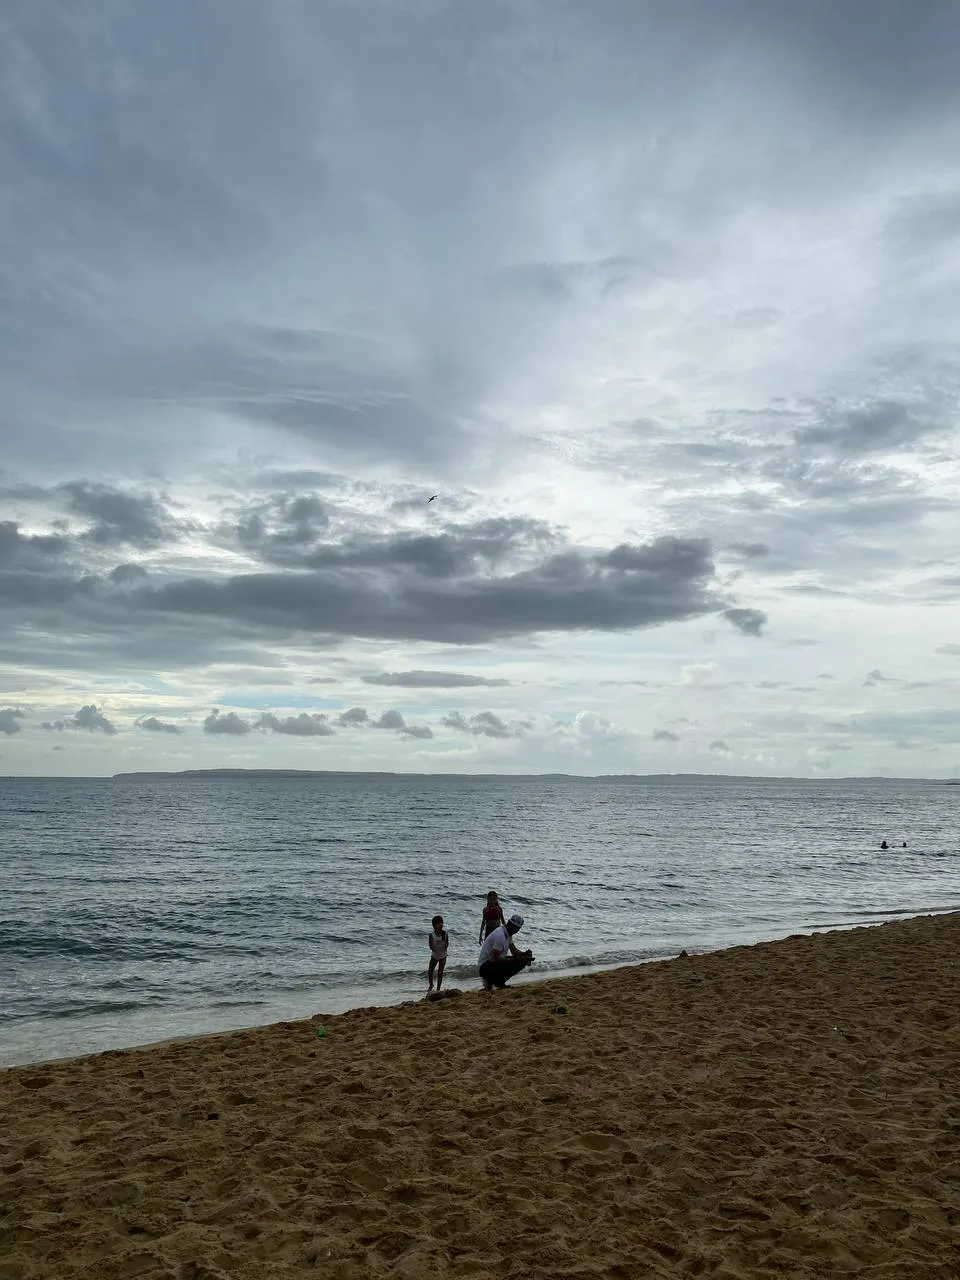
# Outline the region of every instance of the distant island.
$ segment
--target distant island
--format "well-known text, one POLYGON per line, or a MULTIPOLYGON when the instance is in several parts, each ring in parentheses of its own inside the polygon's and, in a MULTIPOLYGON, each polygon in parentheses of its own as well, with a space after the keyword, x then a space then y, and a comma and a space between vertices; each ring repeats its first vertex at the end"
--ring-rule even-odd
POLYGON ((381 771, 276 769, 249 768, 218 768, 174 771, 150 771, 117 773, 111 776, 116 781, 173 779, 184 780, 228 779, 308 779, 341 778, 392 779, 430 778, 518 781, 623 782, 717 782, 721 783, 756 782, 800 783, 807 782, 839 783, 848 782, 885 782, 928 783, 938 785, 956 785, 960 779, 904 779, 879 776, 851 776, 838 778, 782 777, 762 777, 741 775, 685 773, 586 775, 560 773, 516 774, 494 773, 444 773, 381 771))

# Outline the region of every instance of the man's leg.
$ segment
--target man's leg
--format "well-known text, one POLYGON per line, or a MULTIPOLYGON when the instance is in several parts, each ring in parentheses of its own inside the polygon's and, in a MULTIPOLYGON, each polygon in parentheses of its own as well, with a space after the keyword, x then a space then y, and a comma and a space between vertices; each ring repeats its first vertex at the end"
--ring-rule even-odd
MULTIPOLYGON (((529 962, 525 959, 511 958, 488 963, 490 970, 489 978, 495 987, 503 988, 508 980, 525 968, 529 962)), ((483 968, 487 968, 486 964, 483 968)))

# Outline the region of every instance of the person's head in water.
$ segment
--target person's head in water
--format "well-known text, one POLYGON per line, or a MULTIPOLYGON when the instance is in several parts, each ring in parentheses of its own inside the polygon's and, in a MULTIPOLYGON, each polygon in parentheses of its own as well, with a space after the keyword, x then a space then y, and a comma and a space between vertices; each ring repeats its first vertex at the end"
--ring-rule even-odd
POLYGON ((490 890, 487 895, 487 908, 496 908, 499 904, 497 892, 490 890))
POLYGON ((885 850, 889 847, 887 842, 888 841, 884 840, 881 843, 880 848, 885 850))
POLYGON ((518 913, 514 913, 507 922, 506 929, 511 936, 515 935, 523 926, 524 923, 523 916, 518 913))

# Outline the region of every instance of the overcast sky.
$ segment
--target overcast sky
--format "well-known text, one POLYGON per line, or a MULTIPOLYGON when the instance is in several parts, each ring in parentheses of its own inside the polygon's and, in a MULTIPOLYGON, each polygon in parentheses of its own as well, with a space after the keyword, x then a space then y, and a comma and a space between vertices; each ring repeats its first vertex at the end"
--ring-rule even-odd
POLYGON ((695 0, 539 0, 178 0, 136 5, 103 0, 7 0, 0 28, 0 774, 83 774, 225 766, 499 772, 960 775, 960 529, 956 419, 960 384, 960 5, 939 0, 695 0))

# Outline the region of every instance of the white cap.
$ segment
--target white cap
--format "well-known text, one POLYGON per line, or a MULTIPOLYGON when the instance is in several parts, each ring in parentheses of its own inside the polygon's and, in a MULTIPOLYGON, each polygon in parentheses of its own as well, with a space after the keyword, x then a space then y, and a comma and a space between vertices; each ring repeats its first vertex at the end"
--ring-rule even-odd
POLYGON ((516 930, 518 930, 523 927, 524 919, 522 915, 518 913, 514 913, 508 920, 508 924, 514 926, 516 930))

